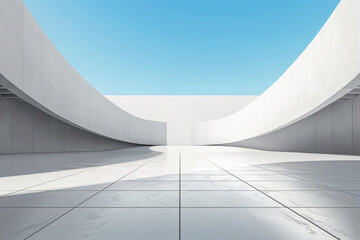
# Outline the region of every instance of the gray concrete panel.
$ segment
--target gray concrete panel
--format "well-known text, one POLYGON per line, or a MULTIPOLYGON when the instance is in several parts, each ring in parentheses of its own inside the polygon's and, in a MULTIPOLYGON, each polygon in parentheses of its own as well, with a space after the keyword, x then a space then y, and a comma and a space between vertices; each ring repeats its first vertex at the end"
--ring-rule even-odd
POLYGON ((66 128, 66 150, 67 152, 71 152, 78 151, 79 147, 79 134, 80 130, 77 128, 70 125, 67 125, 66 128))
POLYGON ((332 110, 332 106, 329 106, 325 108, 316 113, 316 152, 331 153, 333 148, 333 131, 332 114, 333 114, 332 110))
POLYGON ((333 104, 333 153, 352 153, 352 144, 353 138, 352 134, 353 124, 353 99, 343 99, 334 103, 333 104))
POLYGON ((33 147, 33 152, 50 152, 51 150, 51 117, 40 110, 34 108, 33 111, 33 143, 32 141, 33 147))
POLYGON ((360 154, 360 98, 355 98, 353 101, 353 130, 352 128, 353 136, 353 144, 352 142, 353 148, 353 154, 360 154))
POLYGON ((269 135, 265 135, 261 137, 262 139, 262 149, 267 150, 267 149, 271 149, 270 146, 272 139, 273 138, 269 135))
POLYGON ((66 124, 54 118, 52 118, 51 121, 50 133, 51 145, 51 152, 60 152, 65 150, 66 148, 66 124))
POLYGON ((281 151, 285 151, 286 148, 287 150, 287 129, 282 130, 284 131, 278 131, 276 132, 278 136, 277 137, 277 145, 278 143, 277 149, 281 151))
POLYGON ((5 99, 0 99, 0 137, 0 152, 3 153, 11 153, 12 151, 13 136, 12 135, 12 123, 13 119, 12 118, 12 107, 13 103, 11 100, 5 99))
POLYGON ((91 134, 85 131, 80 131, 79 134, 79 151, 91 151, 92 147, 91 134))
POLYGON ((300 126, 300 145, 301 143, 300 150, 302 152, 316 152, 316 130, 315 132, 316 124, 316 119, 315 114, 310 116, 299 122, 300 126))
POLYGON ((32 152, 32 140, 33 134, 32 130, 33 130, 32 106, 25 102, 21 101, 13 101, 13 152, 19 153, 23 153, 32 152))
POLYGON ((301 147, 300 129, 300 125, 299 123, 295 123, 287 128, 286 133, 286 150, 291 151, 296 151, 296 152, 300 151, 301 147))

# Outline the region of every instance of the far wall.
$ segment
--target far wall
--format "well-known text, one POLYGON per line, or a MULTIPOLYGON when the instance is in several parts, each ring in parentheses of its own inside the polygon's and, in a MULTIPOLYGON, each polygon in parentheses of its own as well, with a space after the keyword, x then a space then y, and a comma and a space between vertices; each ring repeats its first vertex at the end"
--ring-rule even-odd
POLYGON ((213 120, 222 118, 232 114, 238 111, 257 97, 255 96, 186 96, 182 95, 164 96, 130 96, 110 95, 112 96, 105 96, 111 101, 124 110, 138 117, 154 121, 167 122, 167 145, 192 145, 191 128, 192 122, 213 120))

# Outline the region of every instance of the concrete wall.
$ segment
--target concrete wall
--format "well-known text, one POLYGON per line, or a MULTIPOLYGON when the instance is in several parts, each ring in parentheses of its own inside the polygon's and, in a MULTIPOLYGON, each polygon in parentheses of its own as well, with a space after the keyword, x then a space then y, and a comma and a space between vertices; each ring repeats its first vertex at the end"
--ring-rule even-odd
POLYGON ((257 149, 281 151, 309 152, 316 153, 354 154, 360 154, 360 97, 346 99, 341 99, 302 120, 275 132, 247 140, 229 144, 229 145, 253 148, 257 149))
POLYGON ((25 6, 21 0, 0 0, 0 83, 25 101, 58 119, 92 133, 113 139, 138 144, 155 145, 166 144, 166 123, 151 121, 138 118, 119 108, 94 89, 66 60, 47 37, 25 6))
POLYGON ((115 149, 134 146, 136 145, 113 140, 96 135, 80 129, 63 122, 34 107, 28 103, 17 99, 0 99, 0 153, 20 153, 43 152, 63 152, 86 151, 95 151, 115 149))
POLYGON ((264 135, 283 128, 291 124, 301 120, 327 106, 351 91, 360 84, 360 0, 342 0, 318 34, 298 58, 272 86, 244 108, 232 115, 222 119, 193 124, 193 142, 200 145, 213 144, 222 144, 240 141, 264 135))
POLYGON ((205 121, 219 119, 230 115, 240 110, 256 98, 256 96, 188 96, 190 95, 182 96, 113 96, 105 96, 112 102, 124 110, 138 117, 153 121, 167 122, 167 145, 192 145, 192 122, 205 121))

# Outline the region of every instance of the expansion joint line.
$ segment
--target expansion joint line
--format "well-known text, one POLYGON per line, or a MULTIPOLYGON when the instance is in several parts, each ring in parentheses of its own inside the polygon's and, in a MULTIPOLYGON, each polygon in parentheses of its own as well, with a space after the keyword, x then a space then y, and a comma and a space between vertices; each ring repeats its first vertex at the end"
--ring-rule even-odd
POLYGON ((123 176, 105 187, 89 197, 80 203, 73 207, 69 210, 64 213, 47 224, 30 235, 25 238, 24 240, 26 240, 30 238, 42 230, 58 220, 72 211, 77 208, 81 205, 95 196, 101 192, 105 190, 111 186, 124 178, 137 170, 147 164, 153 160, 154 159, 151 159, 133 170, 129 172, 123 176))
POLYGON ((271 199, 288 210, 292 212, 303 219, 320 229, 334 238, 340 240, 340 238, 336 236, 322 227, 305 217, 297 212, 291 208, 282 203, 276 199, 267 194, 263 191, 259 189, 251 184, 245 181, 239 177, 235 175, 229 171, 221 167, 213 162, 209 160, 197 153, 194 153, 206 161, 221 169, 229 174, 234 177, 241 181, 262 194, 271 199))

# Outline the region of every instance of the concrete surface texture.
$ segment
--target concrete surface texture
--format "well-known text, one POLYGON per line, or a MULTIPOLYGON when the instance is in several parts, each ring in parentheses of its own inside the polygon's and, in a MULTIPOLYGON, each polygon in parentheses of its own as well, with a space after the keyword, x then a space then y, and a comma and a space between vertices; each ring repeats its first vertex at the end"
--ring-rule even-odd
POLYGON ((166 123, 145 120, 134 116, 116 106, 98 92, 84 79, 77 72, 58 51, 45 34, 25 6, 21 0, 0 0, 0 84, 22 99, 52 116, 72 125, 92 133, 116 140, 139 144, 166 144, 166 123))
POLYGON ((321 30, 305 50, 285 73, 267 90, 248 105, 232 115, 219 120, 209 121, 193 124, 193 142, 200 144, 219 144, 232 143, 264 135, 273 132, 305 118, 329 105, 350 92, 356 90, 360 83, 360 25, 356 23, 360 22, 360 0, 342 0, 321 30))
POLYGON ((115 149, 127 147, 132 147, 137 145, 114 140, 96 135, 75 127, 57 119, 38 109, 26 102, 18 99, 0 99, 0 154, 9 153, 22 153, 45 152, 65 152, 88 151, 95 151, 115 149))
POLYGON ((359 181, 360 157, 336 155, 270 152, 229 147, 139 147, 111 151, 90 153, 27 154, 0 155, 0 239, 44 239, 125 239, 130 240, 155 239, 174 240, 265 239, 269 240, 338 239, 356 240, 360 234, 358 223, 360 219, 360 186, 359 181))
POLYGON ((200 121, 216 120, 230 115, 240 110, 256 98, 256 96, 186 96, 182 95, 164 96, 127 96, 111 95, 113 96, 105 96, 115 104, 126 111, 136 116, 147 120, 165 122, 167 123, 167 145, 193 145, 191 132, 193 123, 200 121))
POLYGON ((250 139, 229 144, 232 146, 239 146, 259 149, 281 151, 311 152, 324 153, 349 154, 360 155, 360 98, 357 96, 353 98, 343 98, 335 102, 306 118, 274 132, 250 139))

